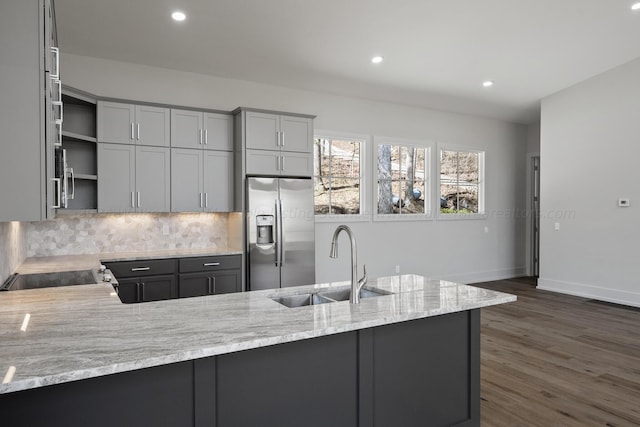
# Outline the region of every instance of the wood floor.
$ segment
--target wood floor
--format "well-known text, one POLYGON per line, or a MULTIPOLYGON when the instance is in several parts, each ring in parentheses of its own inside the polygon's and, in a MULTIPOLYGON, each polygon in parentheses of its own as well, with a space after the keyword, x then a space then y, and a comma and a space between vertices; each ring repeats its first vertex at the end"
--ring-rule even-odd
POLYGON ((537 290, 530 278, 473 284, 477 286, 517 294, 518 302, 482 309, 481 368, 481 418, 483 427, 552 426, 640 426, 640 309, 604 303, 577 297, 537 290))

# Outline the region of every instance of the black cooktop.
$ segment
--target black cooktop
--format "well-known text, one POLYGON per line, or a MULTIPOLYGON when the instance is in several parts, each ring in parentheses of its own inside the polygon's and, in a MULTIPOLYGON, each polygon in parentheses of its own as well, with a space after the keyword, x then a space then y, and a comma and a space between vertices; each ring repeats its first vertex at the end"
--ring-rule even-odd
POLYGON ((74 285, 91 284, 97 283, 93 270, 80 270, 78 271, 69 271, 49 273, 23 274, 14 274, 0 287, 0 291, 7 291, 31 289, 74 285))

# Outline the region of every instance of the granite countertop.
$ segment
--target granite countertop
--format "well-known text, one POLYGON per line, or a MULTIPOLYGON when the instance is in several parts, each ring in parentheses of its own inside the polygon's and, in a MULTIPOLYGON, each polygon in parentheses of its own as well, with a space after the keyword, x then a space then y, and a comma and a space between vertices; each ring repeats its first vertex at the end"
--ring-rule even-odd
POLYGON ((122 304, 110 285, 106 284, 68 286, 0 293, 0 378, 4 377, 0 394, 65 382, 299 340, 478 308, 515 301, 516 297, 508 294, 414 275, 370 279, 367 287, 387 291, 394 294, 362 299, 358 306, 345 301, 289 309, 269 297, 284 296, 329 288, 348 287, 349 282, 343 282, 135 304, 122 304))
POLYGON ((25 274, 55 272, 93 269, 97 270, 102 262, 131 261, 166 258, 176 258, 200 256, 221 255, 241 255, 243 251, 235 249, 215 247, 215 248, 183 249, 175 249, 106 253, 102 253, 78 255, 68 255, 44 257, 35 257, 26 259, 16 270, 17 273, 25 274))

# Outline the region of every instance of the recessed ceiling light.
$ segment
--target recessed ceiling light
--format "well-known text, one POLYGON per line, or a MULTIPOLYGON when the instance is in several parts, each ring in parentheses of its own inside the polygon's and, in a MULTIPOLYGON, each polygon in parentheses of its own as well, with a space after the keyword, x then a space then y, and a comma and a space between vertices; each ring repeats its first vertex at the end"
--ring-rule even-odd
POLYGON ((171 17, 176 21, 183 21, 186 19, 186 15, 182 12, 180 11, 176 11, 172 13, 171 17))
POLYGON ((632 11, 633 10, 640 10, 640 2, 638 2, 634 4, 631 6, 632 11))
POLYGON ((375 64, 379 64, 383 61, 383 57, 381 56, 374 56, 371 60, 371 62, 375 64))
POLYGON ((490 87, 494 85, 494 82, 490 80, 489 80, 482 82, 483 87, 490 87))

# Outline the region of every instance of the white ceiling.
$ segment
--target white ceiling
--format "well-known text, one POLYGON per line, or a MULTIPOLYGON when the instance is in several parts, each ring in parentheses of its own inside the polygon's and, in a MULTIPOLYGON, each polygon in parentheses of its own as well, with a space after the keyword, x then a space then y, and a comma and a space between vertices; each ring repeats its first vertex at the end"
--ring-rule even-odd
POLYGON ((633 59, 640 57, 640 11, 631 11, 631 0, 252 0, 55 0, 60 46, 65 52, 297 88, 327 92, 497 118, 520 123, 531 123, 539 118, 539 99, 633 59), (178 8, 187 14, 186 22, 176 23, 168 15, 178 8), (386 59, 376 67, 369 60, 377 53, 386 59), (482 88, 485 79, 495 80, 494 88, 482 88))

